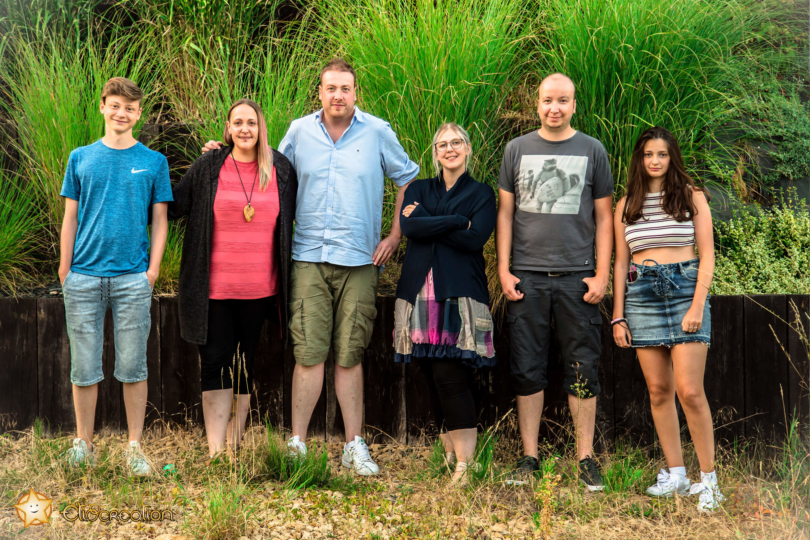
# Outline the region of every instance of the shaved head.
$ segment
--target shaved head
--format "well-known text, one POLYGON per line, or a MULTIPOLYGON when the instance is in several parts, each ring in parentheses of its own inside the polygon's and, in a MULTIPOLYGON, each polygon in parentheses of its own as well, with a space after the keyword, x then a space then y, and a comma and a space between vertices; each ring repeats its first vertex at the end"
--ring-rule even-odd
POLYGON ((572 79, 566 75, 558 72, 553 74, 549 75, 542 80, 539 86, 539 92, 542 93, 544 86, 548 83, 561 83, 566 85, 570 85, 571 94, 570 98, 575 99, 575 85, 572 79))

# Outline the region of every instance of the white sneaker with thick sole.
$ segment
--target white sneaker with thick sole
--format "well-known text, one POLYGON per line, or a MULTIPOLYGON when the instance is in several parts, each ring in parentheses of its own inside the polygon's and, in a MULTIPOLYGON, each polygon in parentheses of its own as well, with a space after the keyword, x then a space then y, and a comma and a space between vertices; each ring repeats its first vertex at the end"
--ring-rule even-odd
POLYGON ((142 452, 140 444, 136 441, 130 441, 128 449, 125 453, 127 465, 131 475, 141 477, 147 476, 152 473, 152 468, 149 462, 142 452))
POLYGON ((720 503, 726 499, 720 491, 716 482, 708 481, 704 479, 702 482, 692 484, 689 495, 699 495, 698 508, 701 512, 711 513, 720 508, 720 503))
POLYGON ((64 456, 66 460, 71 467, 78 467, 85 462, 89 466, 95 466, 95 457, 94 452, 90 452, 85 441, 80 438, 75 438, 73 441, 73 446, 65 452, 64 456))
POLYGON ((342 458, 342 465, 347 468, 352 467, 357 474, 365 476, 375 475, 379 473, 379 468, 370 456, 368 446, 360 436, 356 436, 354 441, 347 443, 344 447, 342 458))
POLYGON ((692 484, 687 478, 678 474, 671 474, 664 469, 661 469, 657 476, 657 483, 651 486, 646 490, 647 494, 656 497, 671 497, 676 493, 681 496, 688 496, 692 484))
POLYGON ((299 436, 295 436, 290 438, 287 444, 288 450, 288 456, 293 459, 298 459, 306 456, 307 450, 305 443, 301 441, 299 436))

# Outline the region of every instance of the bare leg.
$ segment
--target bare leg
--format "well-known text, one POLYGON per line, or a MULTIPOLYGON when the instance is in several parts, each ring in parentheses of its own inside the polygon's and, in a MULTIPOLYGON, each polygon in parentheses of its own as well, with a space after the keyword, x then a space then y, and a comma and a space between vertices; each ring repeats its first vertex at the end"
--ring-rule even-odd
POLYGON ((344 421, 346 442, 354 441, 355 436, 361 436, 361 432, 363 416, 363 378, 362 363, 347 369, 336 364, 335 373, 335 388, 337 399, 340 405, 344 421))
POLYGON ((227 446, 233 450, 237 449, 241 441, 245 428, 246 420, 250 411, 250 394, 237 394, 236 414, 229 422, 227 426, 227 446))
POLYGON ((134 383, 123 383, 123 396, 127 420, 129 441, 136 441, 140 443, 141 441, 148 395, 148 389, 147 380, 134 383))
POLYGON ((539 427, 542 416, 542 412, 544 400, 544 390, 529 396, 516 396, 517 406, 518 420, 523 446, 523 454, 537 458, 538 452, 538 445, 539 427))
POLYGON ((568 399, 570 411, 575 423, 575 429, 577 440, 577 449, 580 460, 593 455, 593 443, 595 426, 596 408, 596 397, 587 398, 583 399, 579 397, 569 394, 568 399))
POLYGON ((213 456, 223 449, 226 439, 226 432, 228 427, 233 397, 233 391, 230 387, 226 389, 212 390, 202 392, 202 402, 206 432, 209 449, 209 456, 213 456))
MULTIPOLYGON (((470 428, 468 429, 461 429, 450 431, 447 434, 451 440, 452 444, 456 451, 457 460, 458 464, 462 462, 466 463, 470 462, 474 456, 477 439, 477 428, 470 428)), ((453 481, 459 480, 464 474, 464 470, 456 470, 453 475, 453 481)))
POLYGON ((670 353, 666 347, 645 347, 636 349, 640 364, 643 371, 650 395, 651 409, 656 430, 668 467, 680 467, 684 465, 680 436, 680 430, 675 402, 675 384, 670 353))
POLYGON ((456 452, 451 438, 448 433, 440 433, 439 437, 440 437, 446 454, 452 453, 456 452))
POLYGON ((708 349, 707 345, 700 343, 685 343, 673 347, 672 354, 675 387, 686 417, 689 429, 701 467, 701 471, 708 473, 714 470, 714 461, 715 455, 713 425, 710 408, 705 393, 703 383, 706 358, 708 349))
POLYGON ((322 390, 324 377, 324 363, 311 366, 304 366, 296 364, 293 375, 292 390, 292 436, 299 436, 302 441, 306 439, 309 422, 322 390))
POLYGON ((74 406, 77 423, 77 437, 85 441, 90 451, 93 449, 93 440, 95 412, 98 394, 98 384, 94 384, 89 386, 78 386, 72 384, 74 406))

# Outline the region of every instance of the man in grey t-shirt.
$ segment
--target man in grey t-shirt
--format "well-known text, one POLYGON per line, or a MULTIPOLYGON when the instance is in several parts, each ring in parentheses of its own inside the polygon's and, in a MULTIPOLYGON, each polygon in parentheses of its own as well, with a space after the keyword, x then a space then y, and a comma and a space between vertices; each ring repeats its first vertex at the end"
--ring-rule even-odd
POLYGON ((613 244, 612 215, 613 182, 606 152, 600 142, 571 128, 570 121, 576 109, 574 82, 566 76, 558 73, 546 77, 539 86, 538 112, 541 122, 541 129, 510 141, 506 147, 499 177, 499 208, 496 234, 499 278, 506 298, 511 351, 510 366, 524 452, 509 483, 522 484, 539 468, 537 456, 539 426, 542 414, 549 349, 553 338, 550 325, 553 315, 565 366, 564 389, 569 395, 569 404, 576 426, 581 481, 593 492, 603 489, 601 473, 592 455, 596 406, 596 397, 599 393, 598 361, 601 351, 601 317, 597 308, 607 288, 613 244))

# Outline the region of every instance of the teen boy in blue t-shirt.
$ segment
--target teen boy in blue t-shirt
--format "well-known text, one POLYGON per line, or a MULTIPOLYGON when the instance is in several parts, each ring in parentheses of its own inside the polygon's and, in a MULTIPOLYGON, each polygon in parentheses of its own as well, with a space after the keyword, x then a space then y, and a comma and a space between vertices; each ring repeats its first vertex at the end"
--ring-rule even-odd
POLYGON ((142 90, 130 80, 116 76, 103 87, 100 109, 105 121, 105 136, 93 144, 75 149, 70 155, 61 193, 67 203, 61 234, 61 256, 59 276, 62 283, 71 356, 71 378, 77 423, 77 436, 66 456, 72 466, 94 462, 93 436, 98 384, 104 377, 102 370, 103 323, 107 307, 111 306, 113 314, 115 350, 115 378, 122 382, 129 438, 125 453, 129 472, 138 476, 149 475, 151 468, 140 447, 147 397, 146 344, 150 329, 151 293, 158 276, 168 231, 167 207, 172 198, 168 165, 164 155, 146 148, 133 137, 132 130, 141 115, 142 90), (152 215, 151 245, 146 231, 150 211, 152 215))

